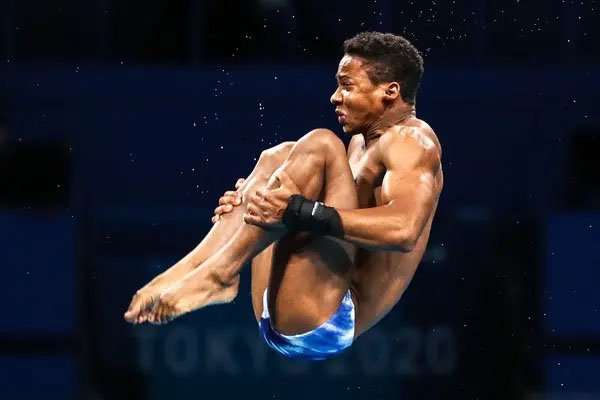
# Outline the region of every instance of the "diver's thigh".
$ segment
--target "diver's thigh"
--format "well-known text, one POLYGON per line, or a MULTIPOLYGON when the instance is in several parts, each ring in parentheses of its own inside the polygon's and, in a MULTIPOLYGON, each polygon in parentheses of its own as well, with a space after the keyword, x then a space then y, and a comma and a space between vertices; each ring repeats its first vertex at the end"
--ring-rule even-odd
POLYGON ((303 240, 296 238, 290 243, 286 243, 286 237, 282 238, 274 249, 268 286, 268 305, 273 324, 279 332, 291 335, 307 332, 317 327, 329 319, 339 307, 350 286, 354 257, 354 253, 347 248, 341 240, 325 236, 309 236, 303 240))
POLYGON ((251 294, 253 309, 258 323, 263 311, 263 295, 266 288, 267 288, 271 271, 272 255, 273 254, 274 244, 271 245, 262 252, 255 256, 251 264, 251 294))

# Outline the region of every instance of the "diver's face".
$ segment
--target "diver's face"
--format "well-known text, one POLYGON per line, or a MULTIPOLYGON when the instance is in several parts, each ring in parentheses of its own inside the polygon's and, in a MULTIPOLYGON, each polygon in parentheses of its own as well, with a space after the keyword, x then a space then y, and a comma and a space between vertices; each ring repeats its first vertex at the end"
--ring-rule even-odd
POLYGON ((382 99, 385 92, 383 85, 374 85, 371 81, 366 71, 366 61, 355 56, 345 55, 340 62, 336 76, 338 87, 330 99, 331 103, 336 106, 336 113, 338 116, 338 121, 342 126, 344 132, 351 135, 364 133, 383 112, 384 108, 382 99))

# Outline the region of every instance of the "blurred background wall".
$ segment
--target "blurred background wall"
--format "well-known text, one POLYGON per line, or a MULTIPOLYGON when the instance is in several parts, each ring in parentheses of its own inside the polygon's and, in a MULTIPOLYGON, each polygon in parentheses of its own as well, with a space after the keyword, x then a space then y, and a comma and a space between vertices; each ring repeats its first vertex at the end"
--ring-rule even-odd
POLYGON ((465 1, 314 1, 273 0, 219 1, 60 1, 6 0, 0 3, 0 280, 0 399, 176 399, 197 398, 242 399, 600 399, 600 255, 600 113, 600 22, 598 1, 471 0, 465 1), (345 39, 365 29, 403 34, 419 48, 425 59, 425 72, 417 103, 417 115, 432 125, 442 142, 445 184, 427 253, 408 291, 393 311, 341 356, 319 364, 288 361, 268 349, 259 337, 250 302, 249 271, 245 271, 241 290, 234 304, 209 308, 186 316, 164 327, 127 325, 121 317, 134 291, 186 254, 210 228, 210 217, 220 195, 249 173, 262 150, 284 140, 294 140, 315 127, 327 127, 341 134, 329 98, 336 85, 334 77, 345 39))

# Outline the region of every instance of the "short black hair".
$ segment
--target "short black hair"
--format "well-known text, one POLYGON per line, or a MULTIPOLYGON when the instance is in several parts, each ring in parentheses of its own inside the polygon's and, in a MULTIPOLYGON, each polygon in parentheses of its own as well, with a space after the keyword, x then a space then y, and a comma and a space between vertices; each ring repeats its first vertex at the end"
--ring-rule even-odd
POLYGON ((367 70, 367 74, 374 84, 394 81, 400 83, 402 99, 409 104, 414 105, 424 68, 421 54, 406 38, 389 33, 373 32, 362 32, 344 42, 344 53, 365 59, 371 66, 367 70))

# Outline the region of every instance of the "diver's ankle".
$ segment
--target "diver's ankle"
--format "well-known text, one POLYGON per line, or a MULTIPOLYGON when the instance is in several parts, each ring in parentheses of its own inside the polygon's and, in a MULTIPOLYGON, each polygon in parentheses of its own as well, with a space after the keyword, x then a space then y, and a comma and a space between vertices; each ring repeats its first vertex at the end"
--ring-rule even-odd
POLYGON ((229 303, 233 301, 237 296, 239 285, 240 280, 240 276, 236 275, 235 277, 230 277, 225 281, 221 281, 217 283, 216 290, 214 290, 211 296, 214 303, 229 303))
POLYGON ((219 271, 204 269, 200 275, 190 276, 186 277, 186 282, 181 283, 191 289, 190 293, 201 294, 201 297, 204 298, 203 303, 210 304, 228 303, 234 300, 237 295, 240 279, 239 274, 235 276, 229 276, 219 271))

